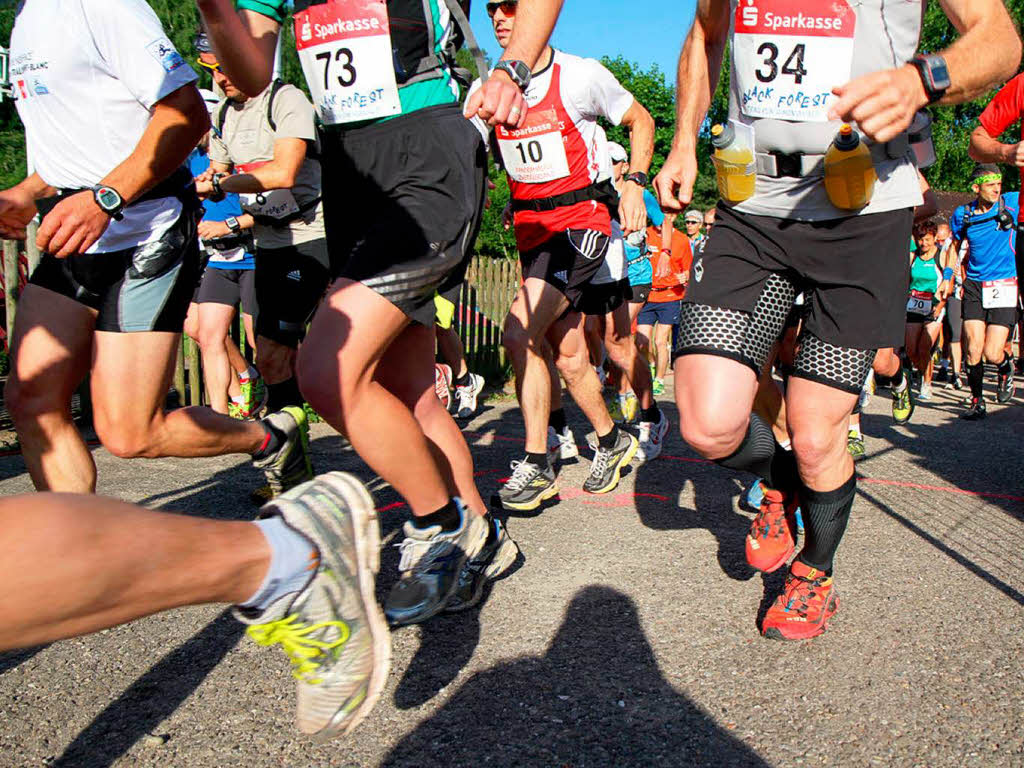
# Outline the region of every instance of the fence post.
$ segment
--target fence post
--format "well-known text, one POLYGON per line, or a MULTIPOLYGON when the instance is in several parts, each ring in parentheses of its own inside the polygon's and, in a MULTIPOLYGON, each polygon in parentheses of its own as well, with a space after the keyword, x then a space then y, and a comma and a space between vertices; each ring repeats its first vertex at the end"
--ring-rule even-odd
POLYGON ((184 372, 184 365, 183 346, 186 338, 183 334, 179 340, 176 353, 176 359, 173 380, 173 385, 178 394, 179 405, 186 405, 185 377, 184 372))
POLYGON ((3 265, 5 296, 6 326, 8 340, 12 339, 18 298, 20 292, 18 254, 18 246, 16 241, 10 240, 3 240, 3 265))
POLYGON ((201 373, 198 344, 193 339, 186 337, 185 350, 185 357, 187 362, 188 374, 188 386, 189 390, 188 405, 203 405, 201 373))
POLYGON ((28 270, 29 279, 38 265, 41 257, 41 254, 36 242, 39 223, 35 218, 27 225, 27 231, 25 247, 27 256, 28 270))

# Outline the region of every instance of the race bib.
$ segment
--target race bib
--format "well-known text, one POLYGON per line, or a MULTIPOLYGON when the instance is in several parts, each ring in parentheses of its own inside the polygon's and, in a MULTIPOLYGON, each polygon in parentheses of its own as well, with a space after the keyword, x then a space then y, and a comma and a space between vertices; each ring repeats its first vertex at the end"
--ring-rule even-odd
POLYGON ((846 0, 834 0, 824 3, 813 0, 739 0, 734 19, 733 56, 742 113, 752 117, 815 122, 827 121, 826 109, 836 99, 831 92, 833 87, 849 82, 852 68, 856 15, 846 0))
POLYGON ((224 250, 220 250, 209 245, 205 245, 205 249, 211 261, 224 262, 238 262, 243 260, 246 255, 246 251, 244 247, 237 247, 224 250))
POLYGON ((983 281, 982 286, 982 305, 984 309, 1013 308, 1017 306, 1017 300, 1018 294, 1016 277, 992 281, 983 281))
POLYGON ((911 290, 910 292, 907 304, 907 312, 912 314, 925 315, 930 315, 932 311, 933 301, 933 294, 929 292, 911 290))
MULTIPOLYGON (((243 209, 250 214, 280 219, 299 211, 299 207, 290 189, 276 189, 255 193, 239 193, 239 200, 243 209)), ((235 170, 240 173, 249 173, 268 162, 267 161, 235 165, 235 170)))
POLYGON ((326 3, 312 6, 295 14, 294 25, 297 53, 316 109, 322 122, 328 126, 395 115, 402 111, 395 74, 389 19, 385 0, 331 0, 326 3))
POLYGON ((496 129, 499 149, 506 171, 514 181, 522 183, 543 183, 555 181, 570 175, 568 160, 556 110, 550 109, 536 112, 532 110, 528 113, 527 123, 523 128, 510 130, 500 126, 496 129))

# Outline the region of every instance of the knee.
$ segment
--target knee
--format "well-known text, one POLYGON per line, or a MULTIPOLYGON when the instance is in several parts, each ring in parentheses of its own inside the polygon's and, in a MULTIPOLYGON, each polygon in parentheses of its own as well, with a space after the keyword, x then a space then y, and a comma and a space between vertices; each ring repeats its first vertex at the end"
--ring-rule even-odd
POLYGON ((8 380, 4 388, 4 403, 15 422, 22 422, 36 418, 45 414, 61 410, 67 405, 60 400, 57 388, 43 385, 37 380, 26 382, 20 380, 16 375, 12 375, 8 380))
POLYGON ((527 331, 517 318, 511 317, 506 320, 506 322, 503 330, 502 343, 509 355, 516 357, 520 357, 525 356, 531 345, 531 340, 527 331))
POLYGON ((828 466, 834 459, 835 455, 845 453, 845 445, 833 430, 826 428, 818 429, 800 429, 793 431, 791 437, 794 454, 802 470, 812 474, 817 474, 819 470, 828 466))
POLYGON ((122 459, 141 458, 157 458, 160 454, 155 448, 156 444, 155 437, 159 431, 159 426, 154 425, 146 429, 127 428, 114 426, 111 421, 97 414, 94 417, 94 428, 98 438, 105 449, 115 456, 122 459))
POLYGON ((739 446, 746 432, 748 415, 744 414, 742 418, 734 418, 724 412, 713 415, 709 412, 693 408, 681 408, 679 426, 681 436, 695 451, 706 458, 719 459, 731 455, 739 446))
POLYGON ((225 340, 227 335, 223 329, 205 326, 201 326, 193 329, 194 333, 189 332, 186 328, 186 333, 192 338, 197 340, 202 351, 205 354, 212 350, 216 351, 224 348, 225 340))

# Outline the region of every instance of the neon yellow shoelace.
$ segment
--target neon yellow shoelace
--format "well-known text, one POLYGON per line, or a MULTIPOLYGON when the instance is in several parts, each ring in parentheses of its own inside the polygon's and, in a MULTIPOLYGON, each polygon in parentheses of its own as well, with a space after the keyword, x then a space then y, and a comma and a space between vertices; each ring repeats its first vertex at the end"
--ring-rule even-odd
POLYGON ((290 659, 293 667, 293 676, 313 685, 320 684, 322 679, 311 676, 321 667, 321 662, 313 660, 327 652, 342 647, 348 640, 351 633, 349 628, 343 621, 330 621, 307 625, 300 622, 298 615, 293 614, 285 618, 263 624, 251 626, 247 629, 247 633, 258 645, 267 646, 279 644, 290 659), (331 642, 324 642, 309 636, 317 631, 332 626, 338 630, 339 634, 338 638, 331 642))

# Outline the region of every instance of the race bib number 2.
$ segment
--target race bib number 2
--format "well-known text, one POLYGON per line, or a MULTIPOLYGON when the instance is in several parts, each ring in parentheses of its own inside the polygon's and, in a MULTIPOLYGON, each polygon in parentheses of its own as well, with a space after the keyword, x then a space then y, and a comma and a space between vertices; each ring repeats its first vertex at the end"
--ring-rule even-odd
POLYGON ((323 123, 329 125, 373 119, 400 114, 401 105, 395 76, 388 14, 385 0, 332 0, 326 3, 312 6, 294 15, 294 22, 297 51, 314 105, 323 123))
POLYGON ((984 309, 1012 308, 1017 306, 1018 295, 1016 278, 1007 278, 1002 280, 986 281, 982 282, 982 305, 984 309))
POLYGON ((849 82, 852 66, 856 15, 846 0, 819 2, 815 0, 740 0, 736 7, 733 42, 734 65, 739 87, 740 107, 743 113, 752 117, 804 121, 827 121, 827 107, 836 99, 831 92, 833 87, 849 82))

